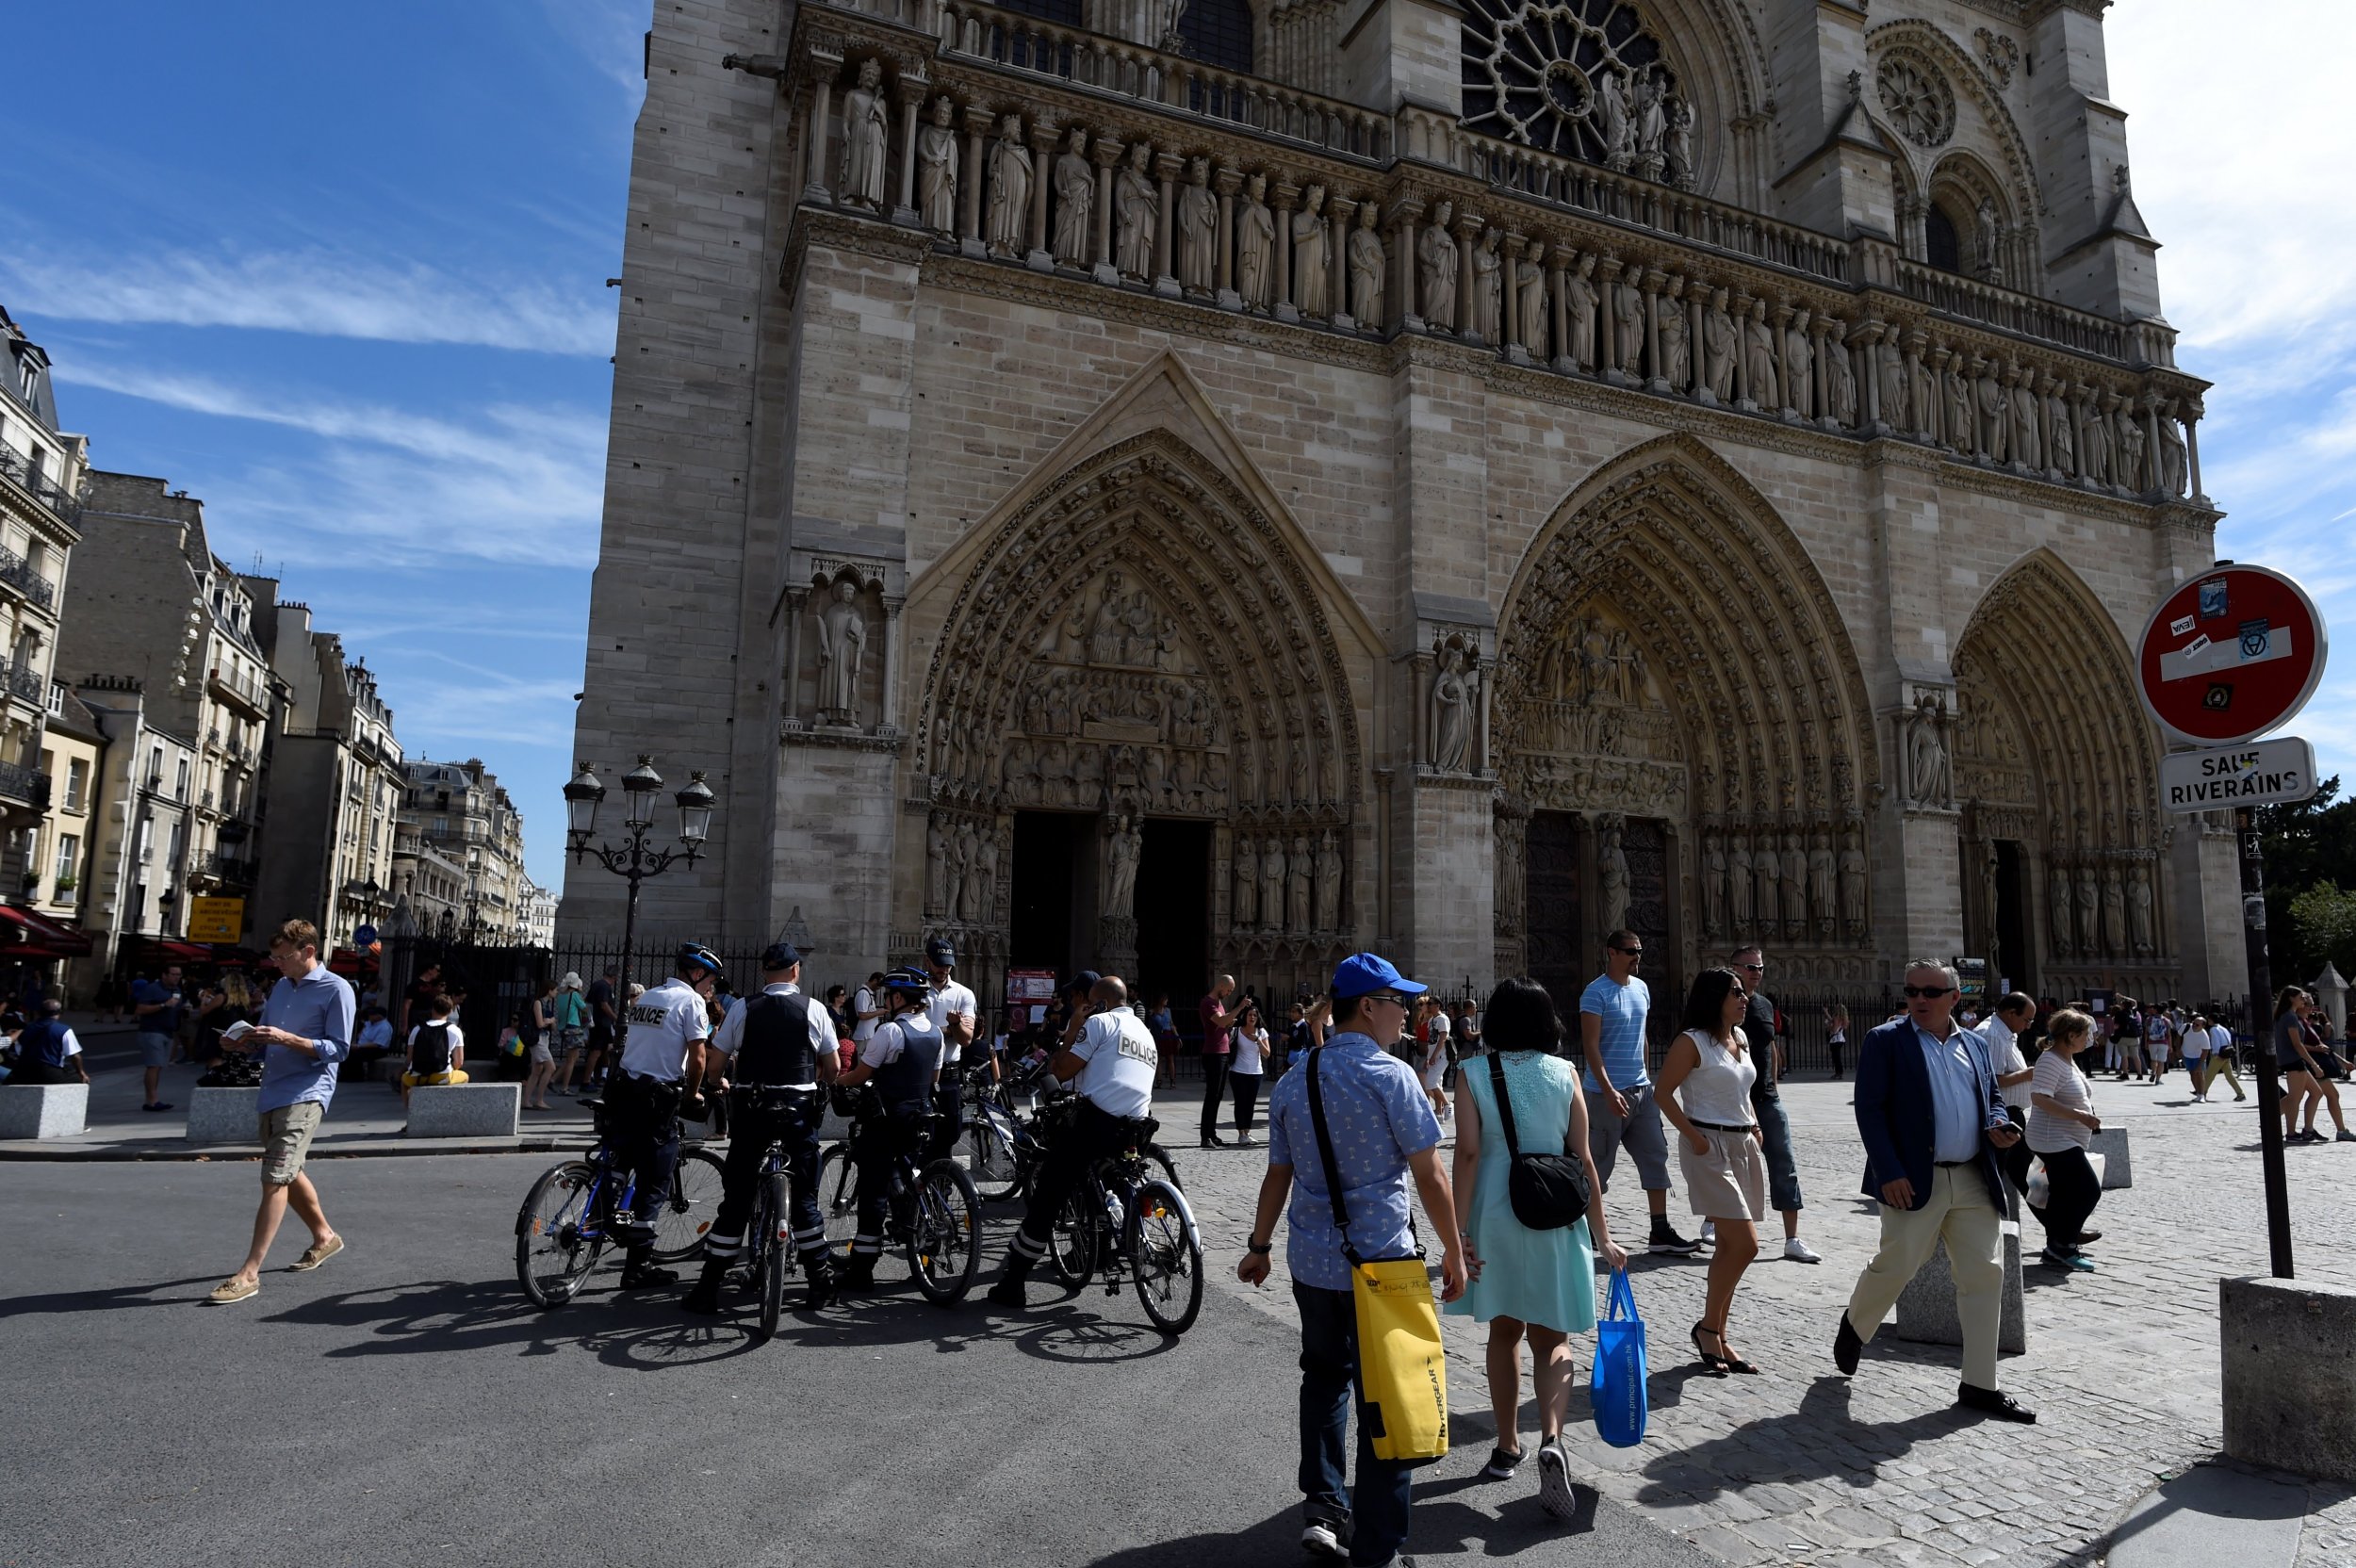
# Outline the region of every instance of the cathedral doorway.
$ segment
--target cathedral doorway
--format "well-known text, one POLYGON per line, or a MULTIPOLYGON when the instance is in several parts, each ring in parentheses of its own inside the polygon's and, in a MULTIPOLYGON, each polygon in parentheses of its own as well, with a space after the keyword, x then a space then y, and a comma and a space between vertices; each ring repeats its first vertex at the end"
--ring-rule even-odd
POLYGON ((2007 982, 2007 988, 2037 994, 2037 969, 2035 952, 2028 939, 2029 923, 2023 849, 2020 843, 2010 841, 1997 841, 1995 950, 1990 956, 1992 973, 2007 982))
POLYGON ((1565 811, 1536 811, 1529 819, 1526 877, 1528 975, 1549 992, 1567 1030, 1575 1031, 1579 996, 1600 958, 1587 951, 1582 937, 1582 878, 1578 818, 1565 811))
POLYGON ((1074 972, 1094 939, 1093 922, 1082 914, 1094 908, 1097 817, 1067 812, 1020 811, 1013 814, 1008 967, 1054 969, 1060 976, 1074 972))
POLYGON ((1137 899, 1137 973, 1131 977, 1133 994, 1143 1005, 1161 993, 1168 994, 1181 1018, 1188 1002, 1208 988, 1211 945, 1212 830, 1208 823, 1150 819, 1142 825, 1137 899))

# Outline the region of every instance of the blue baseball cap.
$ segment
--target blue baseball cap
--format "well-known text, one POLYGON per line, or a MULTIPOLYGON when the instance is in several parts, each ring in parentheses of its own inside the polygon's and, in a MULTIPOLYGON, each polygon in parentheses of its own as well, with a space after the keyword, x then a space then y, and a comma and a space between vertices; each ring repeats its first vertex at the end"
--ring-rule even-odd
POLYGON ((794 967, 801 961, 802 955, 792 943, 782 941, 773 944, 763 951, 760 959, 760 966, 764 972, 781 972, 794 967))
POLYGON ((1388 959, 1372 953, 1360 953, 1344 959, 1334 971, 1329 989, 1334 1000, 1352 998, 1387 988, 1410 996, 1421 994, 1428 989, 1427 986, 1407 980, 1388 959))
POLYGON ((953 967, 957 961, 954 945, 945 938, 936 937, 927 943, 926 951, 929 961, 943 967, 953 967))

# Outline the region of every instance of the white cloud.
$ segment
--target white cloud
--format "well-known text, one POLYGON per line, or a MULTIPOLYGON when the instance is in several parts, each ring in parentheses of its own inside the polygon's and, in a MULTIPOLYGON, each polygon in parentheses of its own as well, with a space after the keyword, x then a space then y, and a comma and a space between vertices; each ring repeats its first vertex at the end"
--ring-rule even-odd
POLYGON ((0 251, 0 271, 19 313, 70 320, 270 330, 312 335, 415 343, 463 344, 570 355, 609 355, 614 337, 614 303, 587 265, 578 288, 460 279, 421 264, 391 263, 323 248, 243 253, 141 254, 98 259, 22 245, 0 251))
POLYGON ((593 562, 601 510, 606 418, 578 407, 487 406, 468 425, 393 408, 319 399, 278 400, 201 377, 139 370, 74 355, 58 368, 62 380, 195 413, 292 429, 317 439, 300 457, 223 476, 175 476, 205 495, 209 515, 232 542, 248 531, 276 557, 347 565, 352 547, 429 542, 439 555, 528 564, 593 562))

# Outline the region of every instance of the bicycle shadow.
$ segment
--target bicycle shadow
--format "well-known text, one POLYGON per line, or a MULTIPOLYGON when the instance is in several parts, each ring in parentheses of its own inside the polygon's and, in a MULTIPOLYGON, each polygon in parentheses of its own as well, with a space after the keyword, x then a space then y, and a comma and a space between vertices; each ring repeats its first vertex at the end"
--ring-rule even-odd
POLYGON ((271 1321, 343 1330, 362 1336, 320 1352, 324 1358, 339 1360, 390 1355, 440 1354, 505 1349, 526 1356, 548 1356, 578 1348, 592 1349, 608 1364, 625 1370, 655 1371, 704 1364, 745 1352, 758 1343, 753 1337, 677 1313, 677 1297, 669 1292, 651 1298, 590 1287, 562 1309, 536 1309, 510 1281, 444 1281, 353 1291, 319 1297, 265 1315, 271 1321))

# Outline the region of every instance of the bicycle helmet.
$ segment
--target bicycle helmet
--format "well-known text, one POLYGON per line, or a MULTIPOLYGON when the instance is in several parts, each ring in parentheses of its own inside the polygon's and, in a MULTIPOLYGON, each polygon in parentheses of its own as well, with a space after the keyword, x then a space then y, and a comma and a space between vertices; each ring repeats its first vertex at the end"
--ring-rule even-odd
POLYGON ((680 945, 676 956, 675 968, 681 970, 699 968, 717 977, 724 972, 724 963, 710 950, 701 944, 691 942, 680 945))
POLYGON ((886 974, 883 985, 886 991, 906 993, 917 1004, 921 1005, 929 1000, 932 988, 930 977, 925 972, 913 966, 902 966, 886 974))

